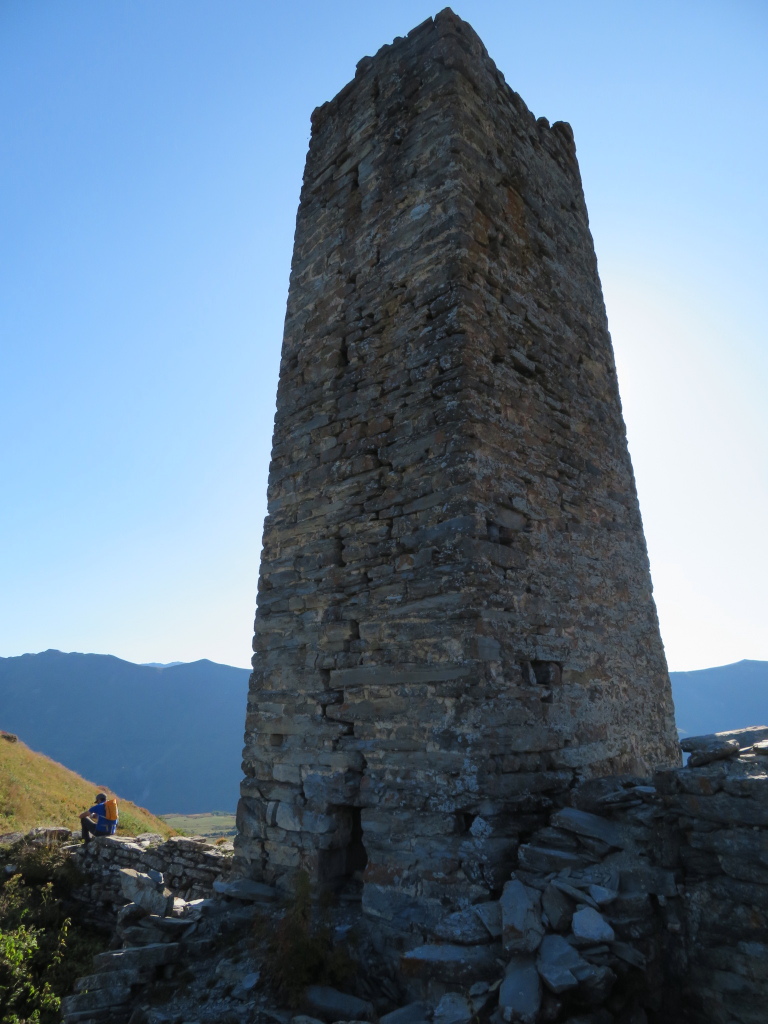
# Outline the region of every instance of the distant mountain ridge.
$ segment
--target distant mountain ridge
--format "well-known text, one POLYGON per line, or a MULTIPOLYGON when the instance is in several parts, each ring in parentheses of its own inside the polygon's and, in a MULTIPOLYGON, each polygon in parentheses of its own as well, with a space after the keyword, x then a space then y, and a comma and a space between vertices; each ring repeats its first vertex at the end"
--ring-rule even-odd
MULTIPOLYGON (((95 779, 156 814, 192 814, 207 811, 234 811, 237 802, 249 671, 208 661, 162 665, 139 665, 108 655, 49 652, 0 659, 0 728, 17 733, 24 742, 88 779, 95 779)), ((678 727, 682 735, 693 735, 768 723, 768 662, 744 660, 733 664, 689 672, 670 672, 678 727)))
POLYGON ((234 811, 237 802, 249 671, 204 660, 163 667, 137 665, 109 655, 70 653, 51 651, 0 659, 0 728, 16 733, 29 747, 41 751, 86 778, 96 779, 156 814, 171 813, 195 813, 204 810, 234 811))
POLYGON ((733 664, 688 672, 670 672, 678 728, 684 737, 740 728, 751 725, 768 725, 768 661, 743 660, 733 664))

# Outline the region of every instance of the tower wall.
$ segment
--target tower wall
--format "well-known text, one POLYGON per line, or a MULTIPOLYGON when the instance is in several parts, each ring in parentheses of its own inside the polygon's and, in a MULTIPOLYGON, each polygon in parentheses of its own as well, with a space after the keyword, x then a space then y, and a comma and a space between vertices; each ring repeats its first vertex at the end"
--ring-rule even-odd
POLYGON ((365 910, 400 923, 427 919, 458 899, 479 899, 499 886, 519 839, 579 776, 643 771, 678 759, 671 698, 599 279, 570 127, 536 119, 507 85, 471 28, 447 10, 359 64, 356 78, 315 114, 298 215, 280 374, 260 580, 237 846, 241 867, 253 876, 284 885, 301 869, 334 886, 363 877, 365 910))

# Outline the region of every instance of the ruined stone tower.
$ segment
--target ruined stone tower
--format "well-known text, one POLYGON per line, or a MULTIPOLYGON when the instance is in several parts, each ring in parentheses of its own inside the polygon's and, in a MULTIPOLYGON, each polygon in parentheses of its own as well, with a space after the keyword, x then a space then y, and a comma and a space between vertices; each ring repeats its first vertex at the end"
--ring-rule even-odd
POLYGON ((363 908, 399 926, 432 918, 458 899, 478 899, 499 886, 518 840, 579 776, 640 771, 678 758, 670 693, 599 279, 570 127, 535 119, 496 68, 471 27, 447 10, 360 63, 354 80, 315 113, 298 215, 279 384, 256 624, 237 851, 244 872, 284 886, 300 867, 329 885, 363 877, 363 908))

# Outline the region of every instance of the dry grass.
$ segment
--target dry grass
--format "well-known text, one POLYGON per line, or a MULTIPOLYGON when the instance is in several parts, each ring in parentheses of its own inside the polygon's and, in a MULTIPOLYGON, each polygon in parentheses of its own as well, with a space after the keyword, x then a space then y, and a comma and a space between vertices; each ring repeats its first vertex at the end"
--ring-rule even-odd
MULTIPOLYGON (((93 804, 95 795, 100 789, 112 796, 106 788, 97 786, 42 754, 32 751, 22 742, 11 742, 0 736, 0 834, 13 831, 25 831, 37 826, 57 825, 79 830, 79 813, 93 804)), ((119 834, 129 835, 145 832, 155 832, 166 836, 174 834, 173 829, 146 810, 122 799, 118 795, 120 814, 119 834)))

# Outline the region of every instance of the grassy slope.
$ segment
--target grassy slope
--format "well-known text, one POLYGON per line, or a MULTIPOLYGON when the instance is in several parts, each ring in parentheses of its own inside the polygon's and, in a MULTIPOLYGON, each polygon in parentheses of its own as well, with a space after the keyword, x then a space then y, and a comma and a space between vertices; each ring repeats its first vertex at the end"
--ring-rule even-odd
POLYGON ((236 828, 236 818, 233 813, 214 812, 185 815, 175 814, 163 815, 163 820, 169 825, 187 835, 198 835, 213 838, 227 837, 235 834, 236 828))
MULTIPOLYGON (((63 825, 72 829, 79 829, 79 813, 93 804, 95 795, 100 788, 44 755, 33 751, 20 741, 13 743, 0 737, 0 834, 13 831, 25 831, 35 826, 48 825, 63 825)), ((144 809, 119 799, 120 821, 118 834, 131 835, 144 832, 156 832, 167 836, 173 833, 173 829, 144 809)))

